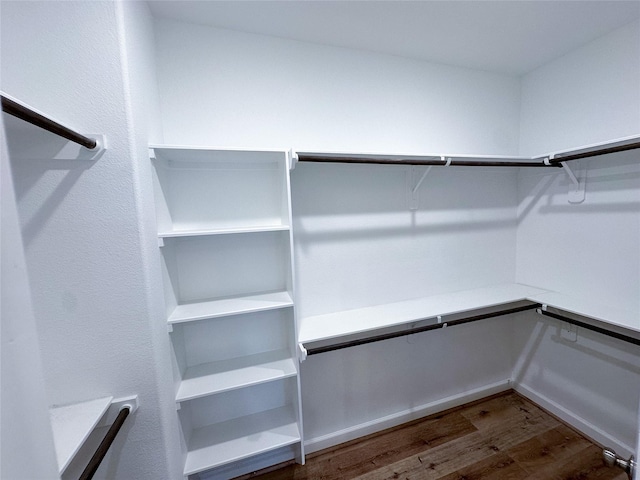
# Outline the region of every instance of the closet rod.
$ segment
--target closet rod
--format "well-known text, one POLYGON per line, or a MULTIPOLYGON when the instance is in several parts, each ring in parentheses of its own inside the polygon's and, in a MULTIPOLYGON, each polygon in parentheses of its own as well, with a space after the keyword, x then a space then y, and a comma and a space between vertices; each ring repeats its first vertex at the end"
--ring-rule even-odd
POLYGON ((107 433, 79 478, 79 480, 91 480, 99 467, 106 454, 121 428, 124 422, 131 411, 131 407, 125 405, 119 412, 114 422, 109 429, 107 433))
POLYGON ((598 149, 579 153, 564 155, 560 154, 561 156, 549 159, 549 163, 553 165, 560 165, 561 162, 576 160, 586 158, 603 155, 636 149, 640 148, 640 142, 632 143, 609 147, 605 147, 598 149))
POLYGON ((91 150, 96 148, 97 144, 96 140, 80 134, 30 109, 2 95, 1 97, 2 109, 5 112, 18 118, 48 131, 80 145, 91 150))
POLYGON ((583 328, 629 343, 640 346, 640 339, 629 336, 600 327, 572 318, 559 314, 551 312, 538 308, 537 311, 541 315, 557 319, 583 328))
MULTIPOLYGON (((384 334, 376 335, 360 339, 318 347, 314 347, 306 348, 307 356, 371 343, 414 334, 447 327, 464 324, 505 315, 515 313, 541 308, 543 306, 539 303, 533 303, 523 306, 505 309, 493 312, 471 316, 453 320, 442 320, 442 322, 406 330, 384 334)), ((427 318, 415 321, 418 322, 431 319, 437 322, 437 318, 427 318)))
POLYGON ((298 161, 302 162, 367 164, 409 165, 426 166, 472 166, 495 167, 561 167, 561 164, 548 165, 543 162, 499 161, 489 161, 463 160, 452 158, 450 160, 432 159, 414 159, 408 158, 400 159, 396 159, 381 157, 375 158, 332 155, 328 156, 322 154, 304 153, 298 153, 298 161))
POLYGON ((298 162, 334 163, 367 164, 407 165, 430 166, 471 166, 494 167, 561 167, 563 162, 627 151, 640 148, 640 141, 612 146, 604 146, 590 150, 576 153, 561 153, 549 156, 532 158, 526 161, 517 160, 511 161, 469 160, 453 156, 442 156, 441 158, 409 157, 404 158, 397 156, 361 156, 304 152, 298 152, 297 157, 298 162))

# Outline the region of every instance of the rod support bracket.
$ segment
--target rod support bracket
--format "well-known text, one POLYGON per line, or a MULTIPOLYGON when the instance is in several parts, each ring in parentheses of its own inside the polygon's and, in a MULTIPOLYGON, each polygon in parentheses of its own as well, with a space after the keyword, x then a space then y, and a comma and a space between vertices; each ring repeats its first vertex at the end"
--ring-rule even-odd
POLYGON ((138 395, 132 395, 126 397, 114 398, 101 420, 96 427, 105 427, 113 424, 120 411, 125 408, 129 408, 129 415, 133 414, 138 408, 139 404, 138 399, 138 395))
POLYGON ((302 343, 298 343, 298 358, 300 363, 301 363, 307 359, 308 354, 307 350, 302 343))
POLYGON ((287 153, 287 159, 289 167, 289 170, 294 170, 298 162, 298 154, 292 149, 290 149, 287 153))

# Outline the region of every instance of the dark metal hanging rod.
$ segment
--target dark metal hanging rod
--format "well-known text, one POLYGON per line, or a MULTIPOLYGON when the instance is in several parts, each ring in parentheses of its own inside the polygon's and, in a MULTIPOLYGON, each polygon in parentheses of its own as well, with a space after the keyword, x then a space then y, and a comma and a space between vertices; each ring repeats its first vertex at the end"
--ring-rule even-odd
MULTIPOLYGON (((359 339, 317 347, 305 347, 307 352, 307 356, 376 342, 424 332, 478 321, 505 315, 541 308, 541 303, 531 303, 523 306, 501 309, 501 310, 450 320, 442 320, 441 322, 419 327, 384 334, 374 335, 359 339)), ((437 317, 415 320, 415 323, 428 320, 438 321, 437 317)))
POLYGON ((85 136, 74 131, 8 98, 3 95, 1 97, 2 109, 4 112, 14 116, 73 142, 91 150, 95 149, 98 145, 96 140, 85 136))
POLYGON ((415 157, 389 156, 349 155, 302 152, 297 153, 297 161, 302 162, 330 163, 369 164, 402 165, 433 166, 470 166, 493 167, 562 167, 562 163, 575 160, 621 152, 640 148, 640 141, 613 146, 605 146, 582 152, 552 155, 544 157, 526 159, 522 158, 515 158, 511 161, 505 160, 475 160, 452 156, 442 156, 435 158, 436 156, 415 157))
POLYGON ((545 310, 541 307, 536 310, 539 314, 566 322, 592 331, 632 344, 640 346, 640 339, 610 330, 563 315, 545 310))
POLYGON ((91 480, 96 472, 127 417, 131 411, 131 407, 125 405, 119 412, 114 422, 109 429, 107 433, 79 478, 79 480, 91 480))
POLYGON ((598 156, 626 151, 640 148, 640 141, 632 143, 608 147, 604 147, 599 149, 587 151, 579 153, 563 155, 559 154, 560 156, 549 159, 549 161, 552 165, 558 165, 563 162, 598 156))
POLYGON ((455 157, 448 160, 421 158, 413 158, 409 157, 396 159, 387 157, 362 157, 343 155, 328 155, 309 153, 298 153, 298 162, 333 163, 370 164, 403 165, 430 166, 472 166, 495 167, 561 167, 561 165, 548 165, 542 162, 504 161, 485 161, 456 159, 455 157))

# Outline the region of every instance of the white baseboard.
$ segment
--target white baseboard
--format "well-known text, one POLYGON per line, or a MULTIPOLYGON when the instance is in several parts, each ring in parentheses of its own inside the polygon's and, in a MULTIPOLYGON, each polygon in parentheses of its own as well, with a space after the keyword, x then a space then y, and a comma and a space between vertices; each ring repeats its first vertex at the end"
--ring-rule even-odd
POLYGON ((436 401, 399 412, 325 435, 306 440, 304 444, 306 453, 308 454, 368 435, 389 428, 471 402, 494 394, 503 392, 512 388, 510 379, 505 380, 441 399, 436 401))
POLYGON ((618 455, 625 457, 635 454, 635 449, 606 432, 558 403, 522 384, 513 384, 513 389, 517 392, 551 413, 600 445, 614 449, 618 455))

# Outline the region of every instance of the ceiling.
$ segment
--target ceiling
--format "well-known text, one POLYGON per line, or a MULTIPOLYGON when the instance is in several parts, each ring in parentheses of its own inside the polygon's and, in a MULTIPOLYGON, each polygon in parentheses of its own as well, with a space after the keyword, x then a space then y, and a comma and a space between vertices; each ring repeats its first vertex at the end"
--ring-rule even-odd
POLYGON ((295 1, 162 1, 148 1, 154 16, 245 32, 268 35, 333 46, 352 48, 513 75, 521 75, 569 52, 574 49, 640 17, 640 1, 557 0, 465 1, 368 1, 364 0, 336 1, 299 0, 295 1))

